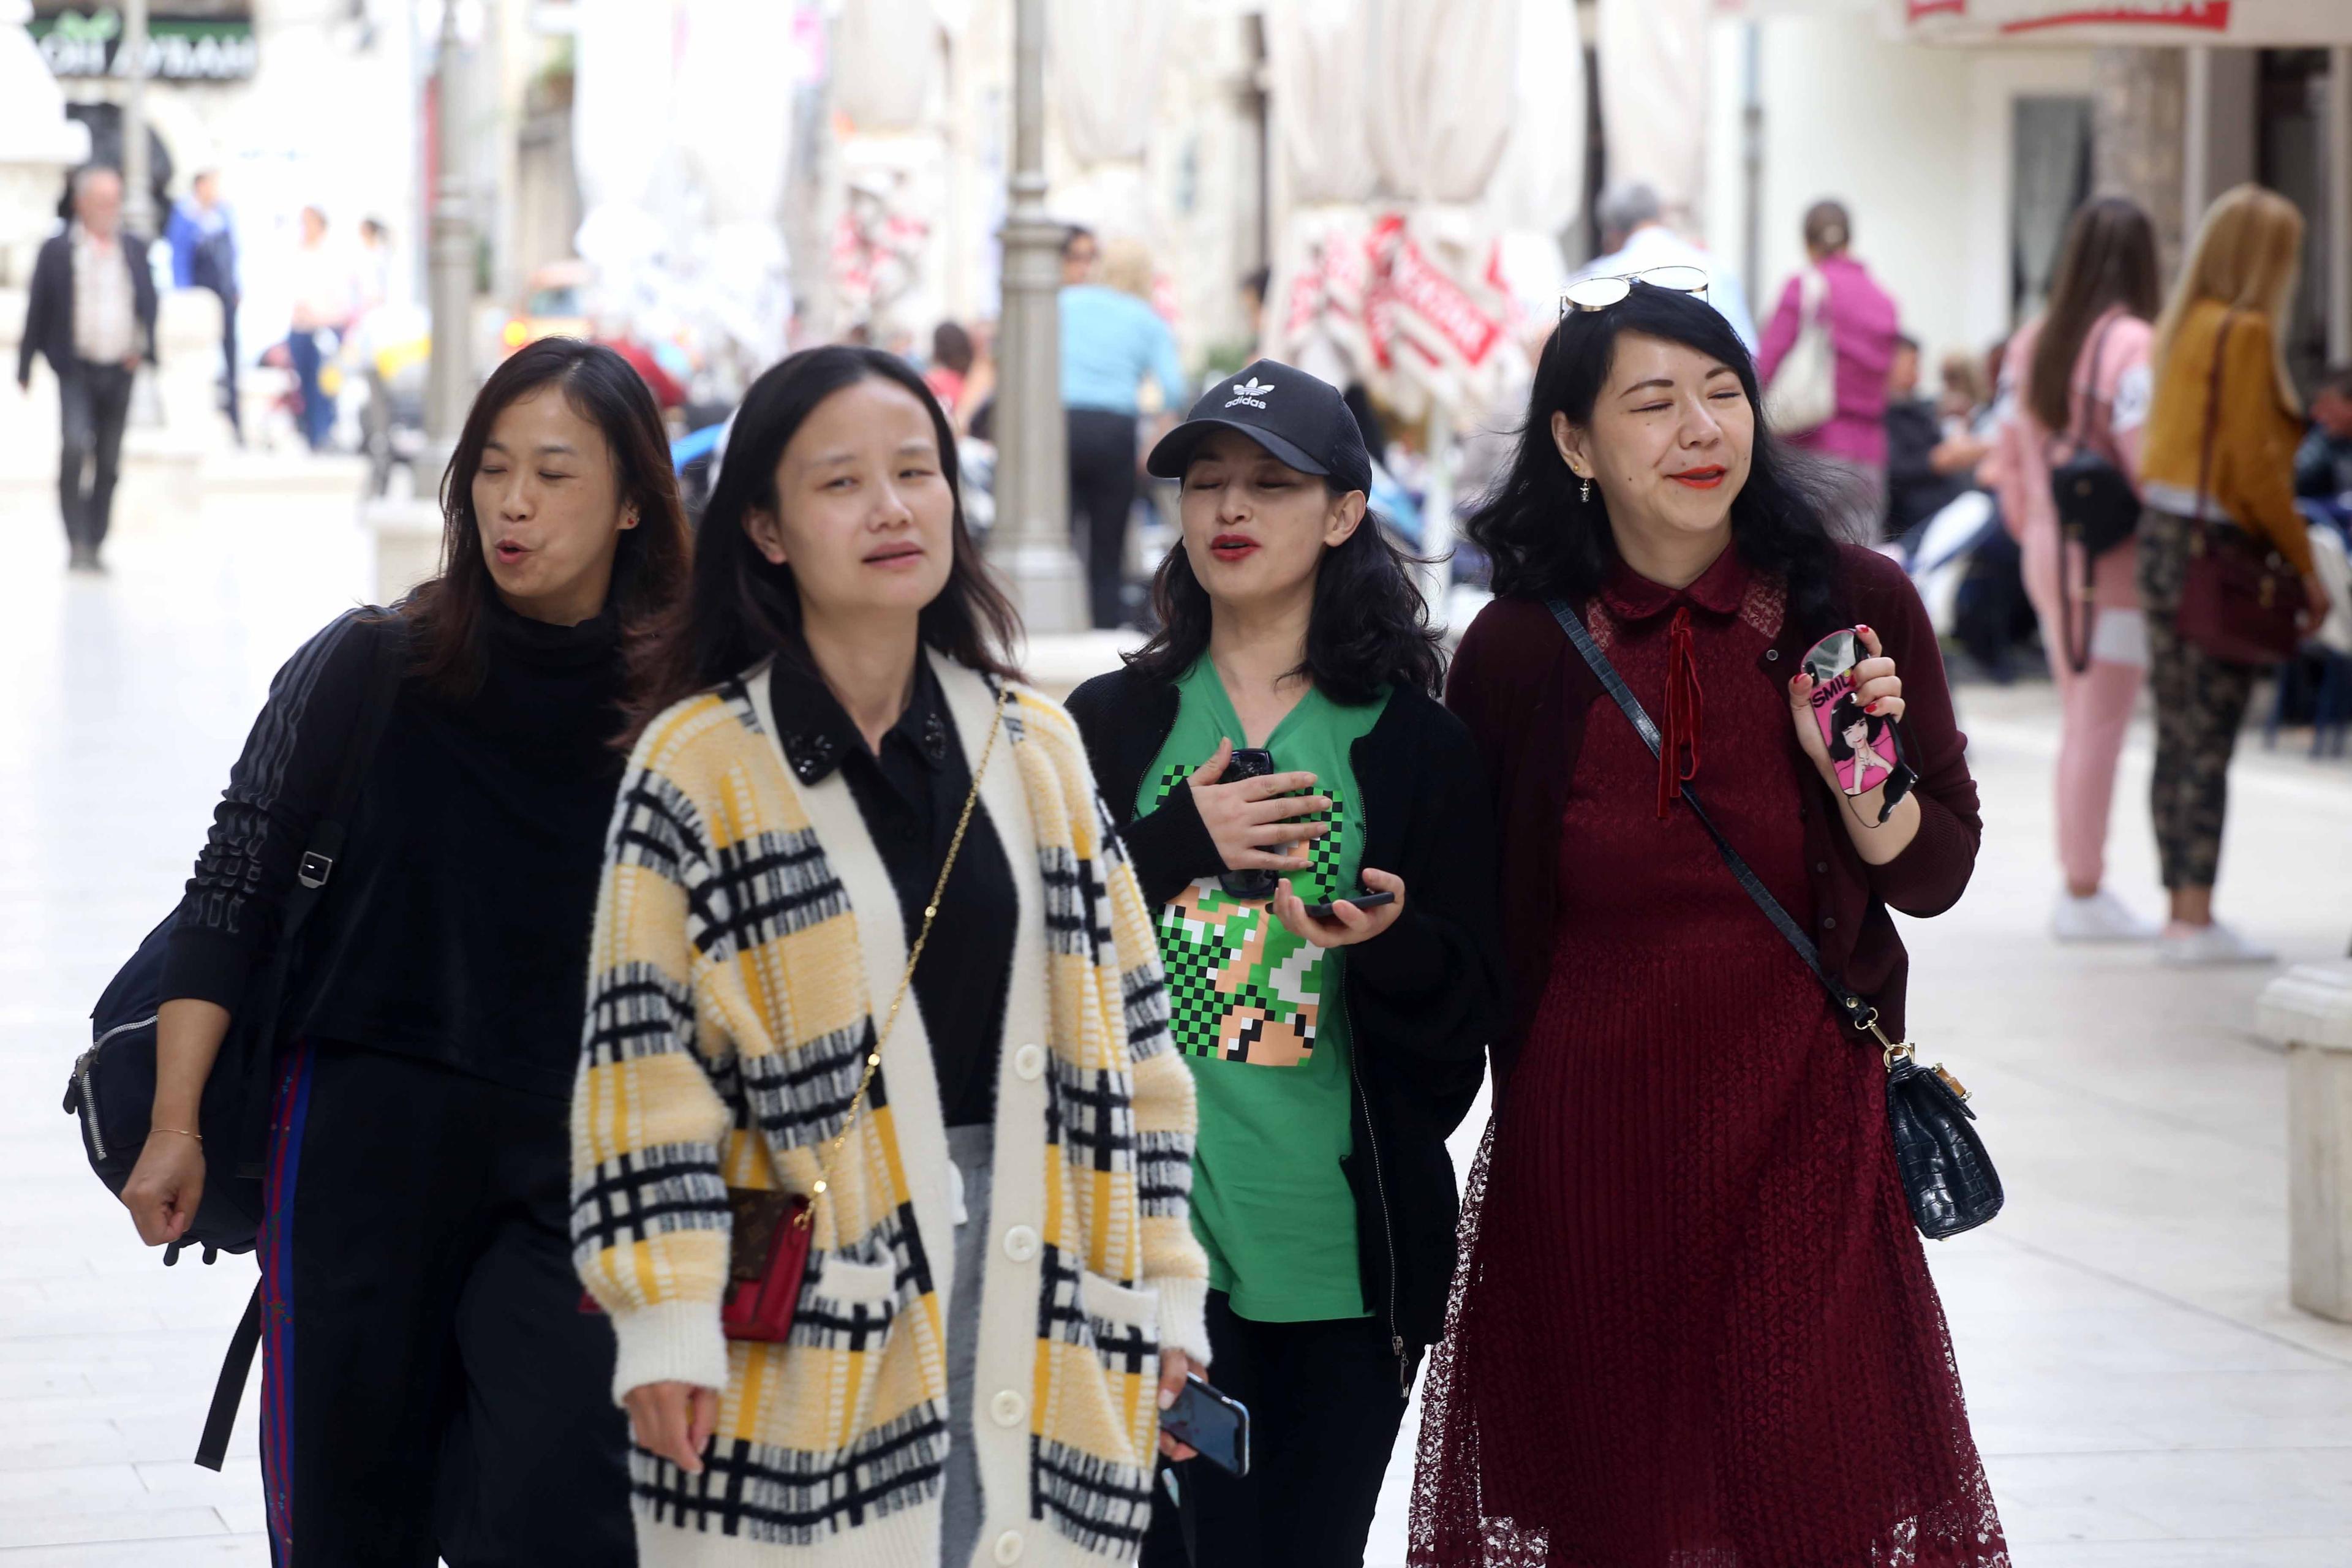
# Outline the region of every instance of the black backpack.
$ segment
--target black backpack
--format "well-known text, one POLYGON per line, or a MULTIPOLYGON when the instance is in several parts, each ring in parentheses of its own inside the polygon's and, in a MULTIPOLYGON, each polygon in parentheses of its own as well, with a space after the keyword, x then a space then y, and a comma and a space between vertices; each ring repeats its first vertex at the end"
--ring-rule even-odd
MULTIPOLYGON (((2050 482, 2058 522, 2058 573, 2062 613, 2061 637, 2070 667, 2078 674, 2087 670, 2095 611, 2091 603, 2095 559, 2136 537, 2142 504, 2129 477, 2089 443, 2088 413, 2097 400, 2099 368, 2105 339, 2116 317, 2111 313, 2091 343, 2089 376, 2075 406, 2075 416, 2064 435, 2073 447, 2069 456, 2051 468, 2050 482), (2066 543, 2077 543, 2084 549, 2079 621, 2074 586, 2068 583, 2066 543)), ((2107 408, 2108 441, 2112 447, 2112 407, 2107 408)))
MULTIPOLYGON (((395 622, 383 626, 373 637, 368 683, 326 808, 312 829, 285 906, 275 950, 236 1009, 202 1093, 199 1131, 204 1133, 207 1173, 198 1209, 185 1235, 164 1249, 167 1267, 187 1247, 198 1247, 207 1265, 221 1252, 252 1252, 263 1213, 263 1170, 268 1146, 272 1070, 301 936, 322 898, 342 851, 347 826, 384 725, 405 663, 405 637, 395 622)), ((89 1165, 118 1198, 147 1141, 156 1076, 156 1032, 165 954, 176 911, 155 927, 104 990, 92 1013, 92 1043, 76 1060, 63 1096, 66 1113, 76 1115, 89 1165)), ((258 1336, 260 1295, 257 1286, 231 1342, 195 1461, 218 1470, 258 1336)))

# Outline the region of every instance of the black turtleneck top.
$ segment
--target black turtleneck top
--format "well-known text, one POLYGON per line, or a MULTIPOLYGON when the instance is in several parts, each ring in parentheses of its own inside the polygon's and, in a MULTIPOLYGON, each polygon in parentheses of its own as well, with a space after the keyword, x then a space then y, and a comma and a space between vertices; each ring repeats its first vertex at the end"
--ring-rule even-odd
MULTIPOLYGON (((611 745, 621 727, 619 643, 612 612, 573 628, 532 622, 494 604, 486 618, 484 680, 472 696, 451 700, 412 679, 402 681, 354 810, 344 851, 305 935, 288 1009, 289 1033, 417 1057, 517 1089, 565 1097, 576 1072, 596 881, 624 757, 611 745)), ((219 805, 170 937, 161 997, 206 999, 236 1011, 269 956, 303 844, 327 802, 364 691, 375 641, 397 630, 356 611, 315 636, 278 673, 219 805)))

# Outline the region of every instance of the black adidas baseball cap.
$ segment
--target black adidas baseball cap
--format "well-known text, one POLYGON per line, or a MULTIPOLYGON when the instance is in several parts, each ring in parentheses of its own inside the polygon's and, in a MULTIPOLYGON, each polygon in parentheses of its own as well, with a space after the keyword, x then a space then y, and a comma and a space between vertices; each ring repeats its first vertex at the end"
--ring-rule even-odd
POLYGON ((1160 440, 1148 457, 1145 471, 1157 478, 1181 479, 1198 443, 1213 429, 1229 428, 1244 434, 1281 461, 1300 471, 1329 478, 1343 489, 1370 491, 1372 465, 1360 429, 1338 389, 1307 372, 1271 359, 1259 359, 1230 379, 1218 382, 1194 404, 1188 417, 1160 440))

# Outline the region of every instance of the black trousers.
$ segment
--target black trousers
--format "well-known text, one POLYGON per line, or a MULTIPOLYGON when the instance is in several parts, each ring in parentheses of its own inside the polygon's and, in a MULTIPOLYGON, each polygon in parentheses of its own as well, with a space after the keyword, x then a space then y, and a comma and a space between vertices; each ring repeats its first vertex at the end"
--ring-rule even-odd
POLYGON ((1123 623, 1123 565, 1130 516, 1137 495, 1138 434, 1135 416, 1074 407, 1066 412, 1072 535, 1086 561, 1093 626, 1098 629, 1113 629, 1123 623))
POLYGON ((1238 1480, 1200 1458, 1160 1468, 1175 1471, 1181 1502, 1171 1510, 1164 1486, 1156 1491, 1152 1521, 1139 1561, 1147 1568, 1360 1568, 1378 1498, 1407 1403, 1385 1332, 1373 1318, 1271 1324, 1235 1317, 1224 1292, 1212 1291, 1207 1299, 1213 1384, 1251 1410, 1252 1468, 1238 1480))
POLYGON ((121 449, 134 374, 121 365, 79 361, 60 379, 61 439, 58 482, 60 510, 69 545, 78 552, 95 556, 109 531, 112 500, 119 473, 121 449))
POLYGON ((437 1556, 454 1568, 555 1564, 625 1568, 635 1563, 625 1419, 611 1399, 614 1340, 604 1319, 581 1313, 569 1243, 568 1106, 406 1058, 331 1044, 304 1044, 281 1063, 260 1255, 264 1298, 262 1461, 268 1521, 277 1568, 432 1568, 437 1556))

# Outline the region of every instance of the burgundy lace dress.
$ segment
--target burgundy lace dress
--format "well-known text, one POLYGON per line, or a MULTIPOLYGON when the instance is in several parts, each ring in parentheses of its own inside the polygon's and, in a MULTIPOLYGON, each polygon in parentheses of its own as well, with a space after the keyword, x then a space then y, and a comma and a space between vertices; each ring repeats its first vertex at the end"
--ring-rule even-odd
MULTIPOLYGON (((1661 769, 1605 697, 1586 716, 1560 835, 1557 923, 1548 984, 1473 1181, 1449 1339, 1433 1363, 1415 1493, 1412 1561, 1418 1564, 1633 1568, 2004 1568, 2009 1557, 1965 1415, 1947 1328, 1892 1161, 1879 1058, 1845 1029, 1801 963, 1748 900, 1685 808, 1660 816, 1661 769)), ((1695 790, 1774 893, 1802 923, 1814 911, 1799 808, 1820 784, 1792 744, 1785 695, 1764 671, 1746 570, 1730 557, 1682 594, 1622 574, 1587 619, 1643 706, 1667 724, 1670 660, 1695 790)))

